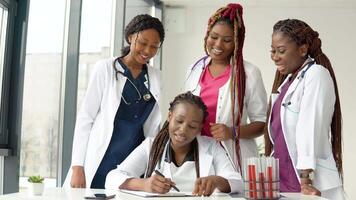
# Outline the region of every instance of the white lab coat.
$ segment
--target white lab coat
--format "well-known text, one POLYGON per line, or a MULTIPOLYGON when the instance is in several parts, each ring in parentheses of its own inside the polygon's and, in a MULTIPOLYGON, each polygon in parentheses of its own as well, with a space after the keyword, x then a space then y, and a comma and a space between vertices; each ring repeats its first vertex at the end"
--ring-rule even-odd
MULTIPOLYGON (((197 136, 199 155, 199 163, 200 177, 205 177, 211 175, 215 175, 220 176, 228 180, 231 188, 231 193, 242 192, 243 190, 243 184, 241 176, 234 168, 224 150, 216 141, 211 138, 204 136, 197 136)), ((139 177, 146 172, 148 165, 149 153, 153 142, 153 138, 148 138, 138 147, 119 165, 117 169, 110 171, 106 178, 105 189, 118 189, 123 182, 129 178, 135 177, 139 177)), ((157 164, 156 169, 159 169, 165 177, 172 178, 170 164, 161 159, 161 163, 157 164)), ((162 155, 163 157, 167 149, 167 145, 162 155)))
MULTIPOLYGON (((314 64, 304 73, 304 79, 301 75, 303 71, 307 69, 307 64, 299 73, 288 89, 282 101, 282 105, 280 110, 282 129, 289 153, 294 166, 296 175, 299 179, 298 169, 314 169, 314 178, 313 185, 321 192, 324 197, 331 199, 343 199, 342 194, 342 185, 333 156, 330 140, 330 127, 334 110, 334 106, 336 98, 332 79, 327 69, 320 65, 314 64), (327 191, 335 196, 324 196, 323 191, 327 191)), ((271 100, 273 106, 279 94, 271 94, 271 100)), ((268 124, 270 140, 273 142, 271 134, 270 120, 268 124)), ((289 74, 284 83, 278 88, 279 92, 288 79, 292 75, 289 74)))
MULTIPOLYGON (((112 136, 115 116, 121 101, 122 91, 126 82, 127 78, 119 73, 117 74, 118 80, 115 77, 115 71, 112 66, 115 58, 101 60, 95 65, 82 105, 80 112, 78 113, 74 135, 71 166, 84 166, 86 182, 86 187, 90 187, 92 180, 107 149, 112 136)), ((159 108, 161 95, 161 74, 159 70, 149 66, 148 73, 150 84, 150 91, 157 102, 143 126, 145 137, 153 137, 158 133, 161 120, 161 116, 159 108)), ((72 172, 70 167, 64 186, 69 186, 72 172)), ((116 68, 124 73, 124 68, 116 61, 116 68)))
MULTIPOLYGON (((247 119, 251 122, 259 121, 264 122, 266 121, 267 99, 266 91, 263 82, 260 71, 257 67, 248 62, 244 61, 244 65, 246 77, 246 86, 244 102, 244 108, 241 121, 241 125, 248 124, 247 119)), ((230 86, 231 76, 226 84, 219 89, 216 114, 216 123, 222 123, 230 127, 232 127, 234 123, 232 119, 231 98, 230 86)), ((196 95, 200 95, 200 87, 199 83, 203 70, 210 61, 210 57, 201 60, 197 63, 189 68, 187 74, 185 84, 185 91, 191 91, 196 95)), ((258 156, 257 147, 256 143, 254 139, 240 139, 241 158, 255 157, 258 156)), ((222 142, 222 144, 227 151, 230 157, 234 159, 234 163, 236 166, 237 158, 235 148, 235 142, 231 139, 222 142)), ((238 108, 237 101, 235 104, 235 116, 237 116, 238 108)))

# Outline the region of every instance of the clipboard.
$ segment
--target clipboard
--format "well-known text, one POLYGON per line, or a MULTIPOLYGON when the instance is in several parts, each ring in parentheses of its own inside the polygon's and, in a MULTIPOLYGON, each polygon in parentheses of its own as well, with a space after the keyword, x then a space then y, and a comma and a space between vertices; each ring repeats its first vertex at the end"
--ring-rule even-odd
POLYGON ((120 189, 119 191, 123 193, 129 194, 142 197, 185 197, 194 196, 190 193, 180 192, 170 192, 163 194, 157 193, 153 193, 141 191, 137 191, 131 190, 120 189))

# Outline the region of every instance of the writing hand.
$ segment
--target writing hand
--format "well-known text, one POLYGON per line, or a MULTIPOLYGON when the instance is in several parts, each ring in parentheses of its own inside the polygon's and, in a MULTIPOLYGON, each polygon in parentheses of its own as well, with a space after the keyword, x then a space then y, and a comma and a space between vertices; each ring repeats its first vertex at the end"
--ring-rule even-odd
MULTIPOLYGON (((174 182, 171 182, 174 184, 170 186, 178 192, 180 192, 180 190, 176 187, 174 182)), ((155 172, 156 174, 161 176, 164 177, 165 177, 162 173, 157 170, 155 170, 155 172)))
POLYGON ((146 179, 145 180, 144 188, 143 190, 147 192, 158 193, 164 194, 170 191, 172 185, 175 185, 175 183, 173 182, 168 178, 155 174, 152 175, 152 176, 146 179))

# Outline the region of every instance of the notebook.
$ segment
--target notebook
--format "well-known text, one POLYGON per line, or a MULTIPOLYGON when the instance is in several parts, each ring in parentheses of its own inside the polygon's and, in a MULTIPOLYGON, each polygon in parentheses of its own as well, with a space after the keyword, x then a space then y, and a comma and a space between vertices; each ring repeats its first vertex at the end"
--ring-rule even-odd
POLYGON ((144 197, 183 197, 194 196, 190 193, 180 192, 169 192, 164 194, 156 193, 151 193, 142 191, 138 191, 130 190, 120 189, 119 191, 123 193, 125 193, 137 196, 144 197))

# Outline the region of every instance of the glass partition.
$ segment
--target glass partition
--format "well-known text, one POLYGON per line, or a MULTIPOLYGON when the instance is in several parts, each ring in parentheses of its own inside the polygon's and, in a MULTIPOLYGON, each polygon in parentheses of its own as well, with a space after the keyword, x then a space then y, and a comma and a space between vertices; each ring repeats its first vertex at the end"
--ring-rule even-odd
POLYGON ((20 167, 20 190, 26 188, 27 181, 27 177, 33 175, 40 175, 45 177, 46 187, 56 187, 58 159, 58 138, 60 94, 60 90, 62 66, 63 40, 65 13, 65 1, 61 0, 37 0, 30 2, 28 31, 25 67, 23 102, 22 125, 20 167))

